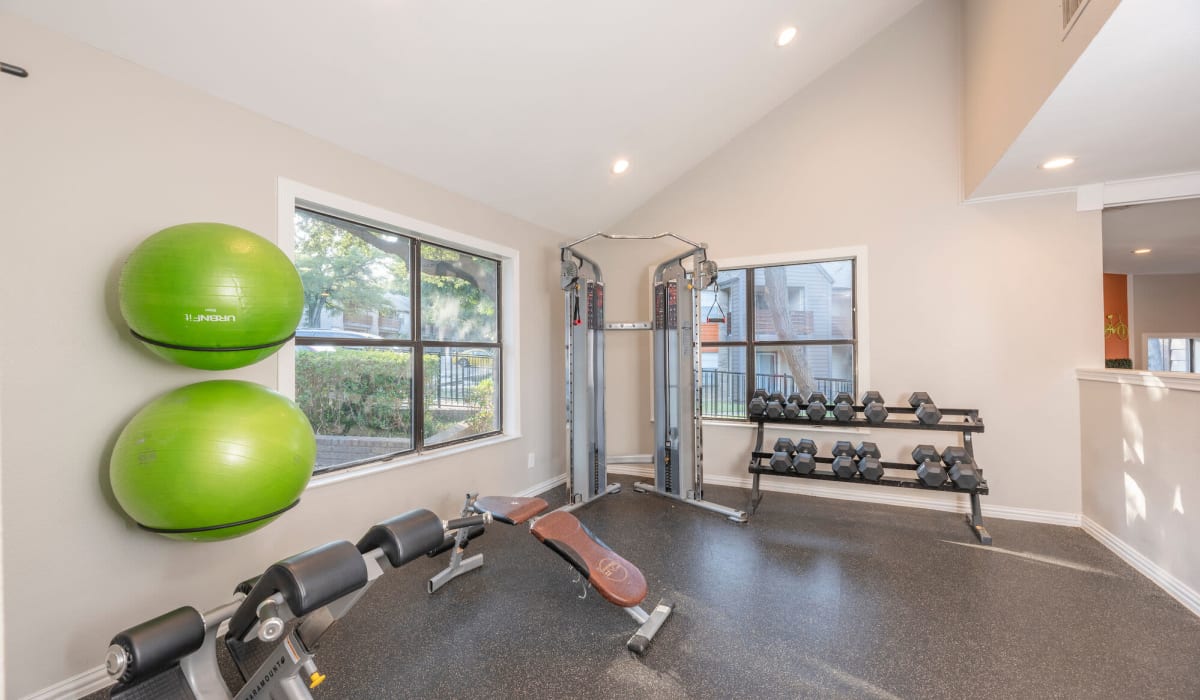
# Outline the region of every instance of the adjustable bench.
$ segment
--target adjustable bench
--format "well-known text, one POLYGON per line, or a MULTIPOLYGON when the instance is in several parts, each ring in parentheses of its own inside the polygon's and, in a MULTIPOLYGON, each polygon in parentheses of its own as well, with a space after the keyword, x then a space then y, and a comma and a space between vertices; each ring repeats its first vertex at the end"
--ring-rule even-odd
MULTIPOLYGON (((623 609, 639 623, 640 627, 627 643, 627 648, 639 655, 645 653, 655 634, 673 610, 673 605, 661 601, 649 614, 640 606, 648 592, 648 586, 641 571, 602 542, 571 513, 560 510, 536 517, 550 506, 541 498, 478 496, 468 493, 463 512, 489 513, 495 521, 515 525, 531 521, 531 532, 537 539, 562 557, 605 599, 623 609)), ((460 557, 468 539, 464 531, 458 531, 462 546, 456 549, 449 567, 430 579, 428 591, 433 592, 455 577, 482 565, 482 555, 478 554, 465 561, 460 557)))

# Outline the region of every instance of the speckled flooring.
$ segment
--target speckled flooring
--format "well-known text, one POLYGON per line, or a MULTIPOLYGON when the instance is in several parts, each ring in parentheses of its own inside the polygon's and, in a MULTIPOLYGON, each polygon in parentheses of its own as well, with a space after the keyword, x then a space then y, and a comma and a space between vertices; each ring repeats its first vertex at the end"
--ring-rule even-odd
MULTIPOLYGON (((520 527, 495 524, 467 550, 486 554, 484 568, 459 578, 430 597, 424 583, 448 558, 422 559, 384 577, 325 640, 316 659, 328 679, 315 693, 316 698, 1037 698, 1200 698, 1200 620, 1079 529, 990 519, 995 548, 979 548, 960 515, 767 492, 752 522, 738 526, 716 515, 631 490, 629 478, 616 477, 626 488, 576 512, 597 535, 643 570, 651 588, 646 607, 665 597, 677 606, 644 658, 634 658, 623 645, 637 625, 593 592, 582 601, 567 564, 520 527)), ((715 502, 744 507, 747 491, 712 486, 706 495, 715 502)))

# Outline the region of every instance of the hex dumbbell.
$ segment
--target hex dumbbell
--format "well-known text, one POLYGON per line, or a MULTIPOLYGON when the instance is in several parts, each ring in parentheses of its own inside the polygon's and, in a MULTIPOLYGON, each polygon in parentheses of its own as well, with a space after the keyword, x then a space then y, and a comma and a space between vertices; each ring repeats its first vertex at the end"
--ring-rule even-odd
POLYGON ((781 401, 771 400, 766 403, 765 415, 767 418, 776 419, 783 417, 784 413, 784 408, 781 401))
POLYGON ((760 417, 765 415, 767 410, 767 403, 764 397, 758 396, 754 396, 749 402, 748 407, 749 415, 753 417, 760 417))
POLYGON ((869 423, 877 425, 883 423, 888 418, 888 411, 884 404, 882 395, 877 391, 872 390, 864 393, 862 397, 862 403, 864 407, 864 416, 869 423))
POLYGON ((909 396, 909 403, 912 408, 916 409, 916 416, 919 422, 925 425, 935 425, 940 422, 942 415, 940 411, 926 392, 915 392, 909 396))
POLYGON ((915 447, 911 454, 913 461, 918 465, 917 472, 918 479, 927 486, 941 486, 946 480, 946 471, 935 448, 931 445, 921 444, 915 447))
POLYGON ((826 404, 827 400, 824 394, 820 392, 814 392, 809 395, 805 412, 810 421, 823 421, 827 412, 826 404))
POLYGON ((848 393, 842 392, 835 397, 833 413, 834 417, 837 422, 846 423, 851 422, 857 414, 853 404, 853 397, 848 393))
POLYGON ((965 448, 960 446, 949 446, 943 450, 942 459, 949 469, 948 474, 949 478, 961 489, 972 490, 978 487, 980 483, 980 479, 978 471, 974 464, 973 460, 965 448))
POLYGON ((880 459, 881 454, 878 447, 874 442, 863 441, 854 449, 858 459, 857 465, 859 474, 868 481, 878 482, 885 474, 880 459))
POLYGON ((799 474, 811 474, 815 468, 816 463, 812 453, 798 451, 792 458, 792 468, 799 474))
POLYGON ((835 475, 844 479, 849 479, 853 477, 857 470, 854 460, 855 450, 849 441, 838 441, 833 448, 834 459, 832 463, 831 467, 835 475))
POLYGON ((784 407, 784 418, 791 420, 795 420, 803 413, 804 403, 804 399, 802 395, 797 393, 790 394, 784 407))
POLYGON ((776 440, 773 449, 773 454, 769 462, 769 465, 775 472, 786 473, 791 465, 791 460, 792 454, 795 450, 795 446, 791 438, 785 437, 781 437, 776 440))

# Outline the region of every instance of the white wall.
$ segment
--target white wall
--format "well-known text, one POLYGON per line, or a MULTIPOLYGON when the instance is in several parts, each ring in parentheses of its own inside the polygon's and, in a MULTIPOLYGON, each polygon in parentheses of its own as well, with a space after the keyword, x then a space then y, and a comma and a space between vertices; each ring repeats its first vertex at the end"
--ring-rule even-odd
MULTIPOLYGON (((1086 374, 1079 383, 1083 469, 1083 512, 1086 528, 1100 527, 1118 540, 1117 550, 1200 615, 1200 558, 1195 536, 1200 532, 1200 475, 1195 458, 1200 452, 1200 433, 1195 429, 1200 412, 1200 377, 1110 370, 1086 374)), ((1111 537, 1099 536, 1112 547, 1111 537)))
POLYGON ((26 66, 29 79, 2 78, 4 138, 0 142, 0 211, 4 212, 0 326, 4 331, 2 351, 4 593, 7 645, 8 697, 18 697, 99 664, 111 634, 182 603, 206 608, 223 601, 234 584, 282 557, 329 540, 356 538, 373 522, 416 506, 454 513, 468 488, 510 494, 562 472, 560 309, 555 235, 402 174, 11 16, 0 15, 0 42, 6 59, 26 66), (236 540, 206 544, 175 542, 137 530, 116 508, 107 485, 106 465, 113 442, 125 422, 152 397, 184 384, 226 375, 276 385, 277 359, 216 375, 160 362, 130 339, 117 310, 115 283, 126 255, 145 237, 166 226, 196 220, 224 221, 276 238, 276 185, 280 176, 520 250, 521 348, 523 385, 519 386, 525 436, 501 445, 315 489, 306 494, 300 506, 259 532, 236 540), (536 469, 526 469, 528 453, 536 454, 536 469))
MULTIPOLYGON (((621 233, 650 233, 668 229, 708 244, 716 260, 848 246, 866 246, 869 260, 868 295, 859 301, 869 309, 869 384, 894 402, 923 389, 944 405, 980 408, 989 428, 977 441, 977 454, 993 489, 985 503, 1079 514, 1079 419, 1074 367, 1102 367, 1102 339, 1094 324, 1102 312, 1100 214, 1076 212, 1072 195, 975 205, 960 205, 962 69, 961 5, 953 0, 929 0, 657 196, 614 229, 621 233)), ((650 453, 647 345, 625 338, 609 346, 609 455, 650 453)), ((604 262, 611 319, 647 318, 647 264, 664 256, 664 244, 609 244, 591 249, 604 262)), ((744 477, 753 433, 748 427, 710 424, 705 429, 705 474, 744 477)), ((896 457, 931 434, 876 430, 868 436, 896 457)), ((814 435, 825 450, 841 434, 814 435)))
POLYGON ((1188 333, 1200 335, 1200 306, 1197 302, 1200 297, 1200 274, 1129 275, 1130 329, 1130 341, 1134 348, 1134 368, 1147 369, 1147 348, 1143 335, 1150 334, 1188 333))
POLYGON ((964 193, 968 195, 976 189, 1054 90, 1119 4, 1121 0, 1090 0, 1076 22, 1064 37, 1061 2, 1042 0, 964 0, 965 68, 964 193))

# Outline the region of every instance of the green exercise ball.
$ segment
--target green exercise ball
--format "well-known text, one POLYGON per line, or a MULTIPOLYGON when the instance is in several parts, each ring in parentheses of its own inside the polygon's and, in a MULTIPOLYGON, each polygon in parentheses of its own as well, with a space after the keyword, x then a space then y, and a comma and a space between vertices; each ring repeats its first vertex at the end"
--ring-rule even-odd
POLYGON ((197 369, 224 370, 247 366, 270 356, 293 335, 303 312, 303 288, 297 269, 281 250, 265 238, 235 226, 216 223, 191 223, 166 228, 143 241, 130 255, 123 268, 119 284, 120 310, 134 335, 157 355, 197 369))
POLYGON ((156 399, 139 411, 122 431, 111 455, 109 476, 114 494, 122 509, 143 528, 177 539, 203 541, 226 539, 245 534, 266 525, 295 503, 311 477, 316 453, 315 435, 306 416, 291 400, 260 385, 243 381, 215 380, 184 386, 156 399))

